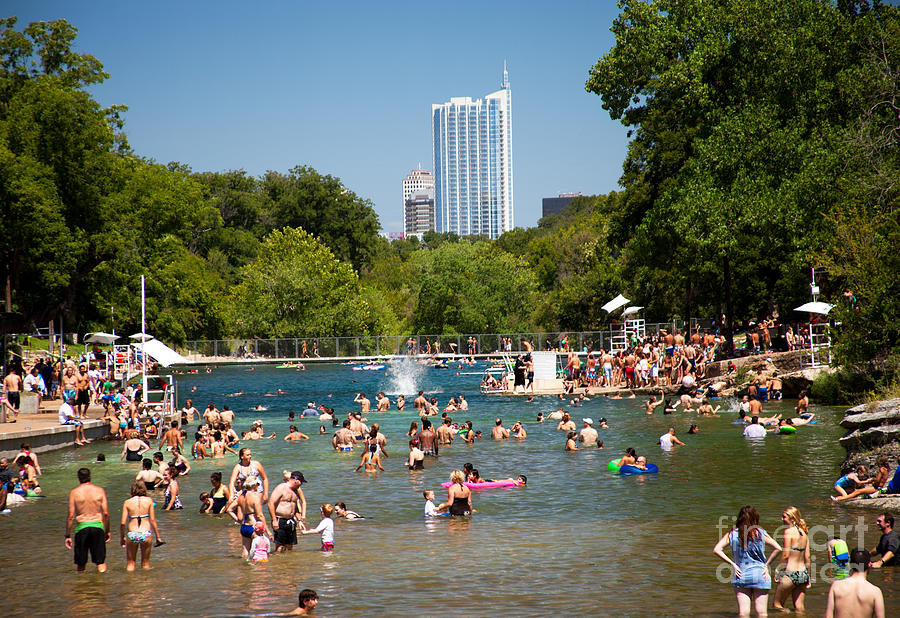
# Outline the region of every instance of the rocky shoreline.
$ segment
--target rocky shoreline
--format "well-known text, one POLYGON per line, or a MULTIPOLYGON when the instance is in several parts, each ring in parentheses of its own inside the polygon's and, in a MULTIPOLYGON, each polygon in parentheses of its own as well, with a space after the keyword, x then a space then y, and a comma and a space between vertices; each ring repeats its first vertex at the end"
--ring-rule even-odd
MULTIPOLYGON (((857 465, 864 465, 870 470, 876 469, 875 459, 882 455, 887 457, 893 471, 900 456, 900 397, 888 400, 861 405, 848 409, 840 424, 849 431, 838 441, 847 450, 847 457, 841 466, 842 475, 851 472, 857 465)), ((848 501, 842 504, 883 510, 900 511, 900 495, 884 495, 876 498, 857 499, 848 501)))

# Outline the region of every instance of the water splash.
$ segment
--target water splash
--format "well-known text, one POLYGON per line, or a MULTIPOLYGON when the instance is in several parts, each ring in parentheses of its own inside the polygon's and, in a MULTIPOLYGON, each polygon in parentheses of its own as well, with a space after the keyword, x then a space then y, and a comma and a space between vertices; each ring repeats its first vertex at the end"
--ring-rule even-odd
POLYGON ((426 371, 426 367, 413 359, 403 358, 398 362, 392 363, 387 370, 387 374, 389 381, 389 385, 386 390, 386 394, 395 395, 402 394, 405 396, 416 394, 421 387, 423 375, 426 371))

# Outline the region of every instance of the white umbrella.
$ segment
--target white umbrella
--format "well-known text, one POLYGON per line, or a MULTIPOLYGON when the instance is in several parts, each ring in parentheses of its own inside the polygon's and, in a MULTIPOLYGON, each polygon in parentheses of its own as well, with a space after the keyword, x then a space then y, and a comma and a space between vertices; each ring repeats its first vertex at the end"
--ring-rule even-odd
POLYGON ((796 311, 821 314, 822 315, 827 315, 834 307, 834 305, 822 302, 809 302, 794 309, 796 311))
POLYGON ((641 306, 629 306, 631 307, 627 307, 623 312, 623 315, 627 316, 628 315, 634 314, 638 312, 645 307, 641 306))
POLYGON ((607 312, 610 313, 625 305, 630 301, 622 295, 620 293, 617 297, 602 306, 602 309, 607 312))
POLYGON ((143 340, 144 341, 149 341, 155 338, 151 335, 142 333, 137 333, 130 336, 131 339, 134 339, 139 341, 143 340))
POLYGON ((85 338, 85 343, 97 343, 105 345, 108 345, 113 343, 121 337, 103 332, 97 332, 95 333, 90 333, 89 337, 85 338))

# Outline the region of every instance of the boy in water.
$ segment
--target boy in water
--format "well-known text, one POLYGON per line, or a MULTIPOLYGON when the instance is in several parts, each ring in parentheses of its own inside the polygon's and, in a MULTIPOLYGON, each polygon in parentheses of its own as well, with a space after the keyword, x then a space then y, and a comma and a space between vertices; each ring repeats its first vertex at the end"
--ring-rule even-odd
POLYGON ((434 501, 435 493, 431 490, 423 490, 423 496, 426 500, 424 510, 424 517, 435 517, 440 515, 435 506, 434 501))
POLYGON ((323 504, 321 507, 322 519, 316 528, 309 530, 304 529, 300 531, 302 535, 321 533, 321 550, 326 553, 334 550, 334 522, 331 516, 333 512, 333 506, 330 504, 323 504))
POLYGON ((300 591, 298 599, 298 607, 292 611, 287 615, 310 615, 317 605, 318 601, 317 593, 313 590, 309 589, 304 589, 300 591))

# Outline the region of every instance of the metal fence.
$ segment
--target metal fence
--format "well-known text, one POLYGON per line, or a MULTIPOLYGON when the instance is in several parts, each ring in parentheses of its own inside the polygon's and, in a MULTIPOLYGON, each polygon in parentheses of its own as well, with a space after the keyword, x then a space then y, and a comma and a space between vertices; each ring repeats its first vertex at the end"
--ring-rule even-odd
MULTIPOLYGON (((481 333, 450 335, 403 335, 297 338, 259 338, 187 341, 176 349, 185 356, 282 359, 305 358, 345 358, 436 353, 443 354, 453 353, 470 354, 469 341, 474 340, 477 354, 487 354, 506 351, 519 352, 527 349, 522 341, 529 341, 535 350, 572 350, 583 352, 608 348, 614 336, 621 334, 623 324, 604 331, 505 333, 481 333)), ((646 323, 645 328, 648 335, 662 329, 672 332, 685 326, 681 319, 663 323, 646 323)))

